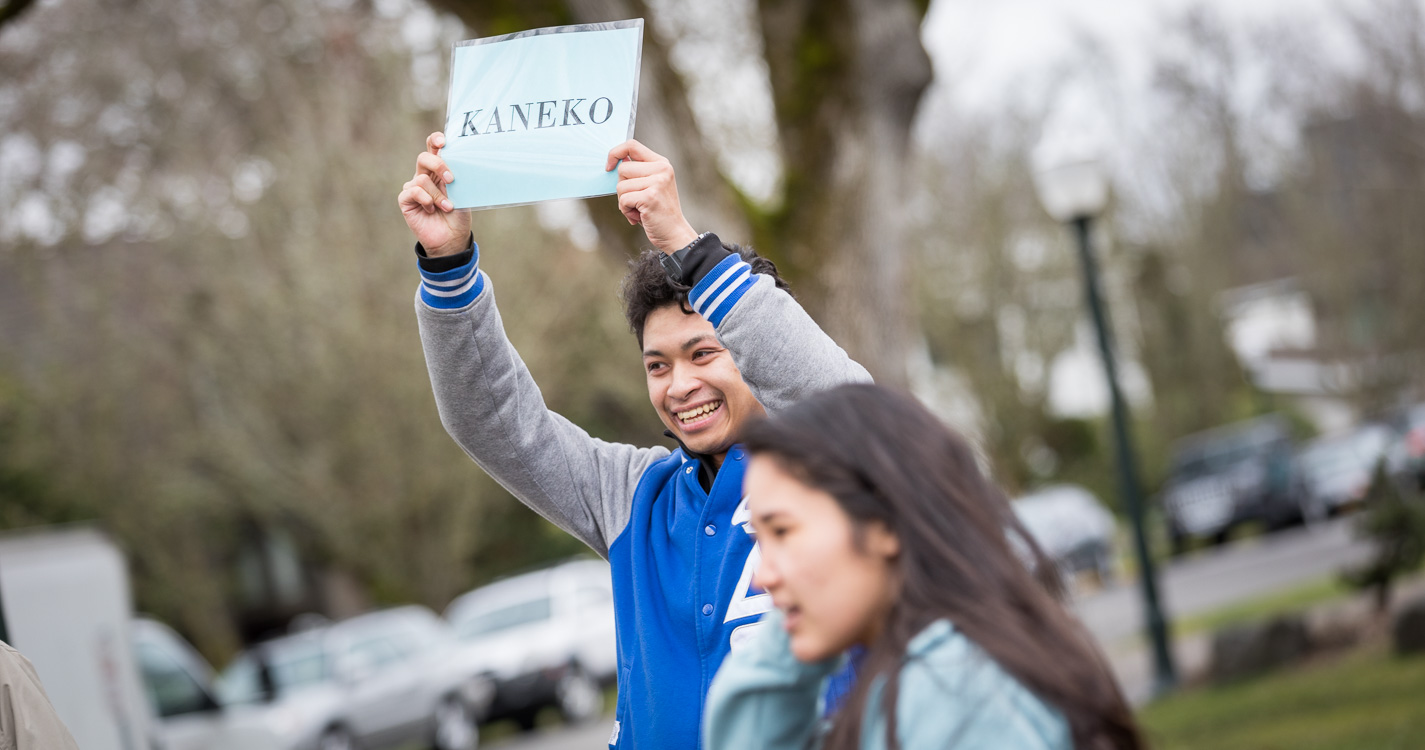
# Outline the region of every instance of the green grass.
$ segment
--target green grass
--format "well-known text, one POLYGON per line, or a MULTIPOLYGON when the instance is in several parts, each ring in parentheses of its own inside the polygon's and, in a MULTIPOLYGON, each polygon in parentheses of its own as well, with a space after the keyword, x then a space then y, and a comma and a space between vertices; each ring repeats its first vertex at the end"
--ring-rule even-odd
POLYGON ((1377 647, 1327 663, 1318 663, 1237 685, 1190 691, 1157 701, 1138 716, 1153 746, 1159 750, 1209 749, 1216 750, 1412 750, 1425 746, 1425 657, 1400 658, 1377 647))

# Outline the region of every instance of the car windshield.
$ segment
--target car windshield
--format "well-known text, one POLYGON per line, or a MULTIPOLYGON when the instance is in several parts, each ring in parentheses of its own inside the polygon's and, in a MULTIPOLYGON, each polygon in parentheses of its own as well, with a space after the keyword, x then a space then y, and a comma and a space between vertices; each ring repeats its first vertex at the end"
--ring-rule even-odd
MULTIPOLYGON (((298 644, 282 644, 269 650, 269 669, 274 688, 278 696, 327 680, 329 674, 326 656, 317 642, 298 644)), ((218 681, 219 696, 224 703, 252 703, 262 700, 261 678, 257 662, 251 652, 244 652, 224 671, 218 681)))
POLYGON ((1091 495, 1083 490, 1070 487, 1055 487, 1035 492, 1012 502, 1012 509, 1031 536, 1051 555, 1069 550, 1096 537, 1112 535, 1112 520, 1091 495))
POLYGON ((1235 434, 1225 435, 1217 439, 1180 450, 1175 458, 1172 474, 1180 479, 1191 479, 1226 472, 1237 464, 1261 454, 1275 442, 1281 439, 1278 431, 1266 425, 1260 425, 1235 434))
POLYGON ((1371 471, 1388 447, 1390 436, 1386 430, 1363 430, 1350 436, 1312 447, 1303 454, 1301 464, 1305 470, 1318 479, 1350 472, 1371 471))
POLYGON ((424 650, 447 639, 449 634, 445 624, 432 613, 411 611, 382 613, 341 624, 338 628, 344 640, 360 641, 378 638, 388 640, 402 653, 424 650))
POLYGON ((1234 443, 1215 444, 1208 449, 1193 452, 1181 458, 1173 474, 1184 479, 1190 479, 1224 472, 1237 463, 1251 456, 1251 452, 1234 443))
POLYGON ((541 597, 496 609, 474 612, 456 625, 458 636, 464 639, 468 639, 492 634, 524 625, 550 619, 551 605, 549 597, 541 597))

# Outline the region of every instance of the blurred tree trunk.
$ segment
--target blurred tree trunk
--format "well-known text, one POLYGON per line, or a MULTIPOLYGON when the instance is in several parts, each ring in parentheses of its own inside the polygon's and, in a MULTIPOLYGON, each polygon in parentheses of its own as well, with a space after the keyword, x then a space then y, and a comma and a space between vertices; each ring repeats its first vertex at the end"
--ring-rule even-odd
POLYGON ((784 164, 784 200, 779 210, 756 223, 755 241, 801 281, 807 301, 831 334, 884 383, 904 386, 906 355, 913 328, 905 269, 908 241, 906 205, 912 182, 908 168, 912 124, 920 99, 932 76, 930 62, 919 40, 919 25, 927 4, 909 2, 761 0, 759 8, 784 164))
MULTIPOLYGON (((921 96, 931 79, 931 64, 919 40, 919 27, 928 2, 861 0, 760 0, 758 8, 785 176, 782 194, 771 209, 754 205, 720 174, 715 155, 700 134, 687 97, 688 88, 670 64, 668 47, 653 33, 646 33, 640 95, 639 138, 671 159, 676 165, 690 220, 695 226, 713 228, 731 242, 747 236, 797 284, 798 296, 829 333, 884 384, 904 385, 907 347, 914 329, 905 274, 907 235, 905 227, 911 128, 921 96)), ((645 0, 546 0, 522 4, 451 0, 433 0, 486 35, 556 24, 593 22, 651 15, 645 0)), ((606 200, 591 212, 607 244, 620 250, 637 246, 642 241, 606 200)))

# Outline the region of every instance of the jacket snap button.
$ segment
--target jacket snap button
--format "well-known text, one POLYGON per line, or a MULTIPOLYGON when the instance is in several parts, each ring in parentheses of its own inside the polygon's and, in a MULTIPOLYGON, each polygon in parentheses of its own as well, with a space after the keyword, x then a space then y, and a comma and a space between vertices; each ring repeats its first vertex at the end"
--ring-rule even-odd
POLYGON ((709 604, 705 604, 702 609, 703 615, 708 616, 712 615, 713 609, 713 605, 709 604))
POLYGON ((715 525, 710 524, 705 527, 705 534, 709 536, 714 536, 717 530, 715 525))
POLYGON ((694 471, 694 467, 690 466, 686 469, 686 473, 690 474, 694 471))

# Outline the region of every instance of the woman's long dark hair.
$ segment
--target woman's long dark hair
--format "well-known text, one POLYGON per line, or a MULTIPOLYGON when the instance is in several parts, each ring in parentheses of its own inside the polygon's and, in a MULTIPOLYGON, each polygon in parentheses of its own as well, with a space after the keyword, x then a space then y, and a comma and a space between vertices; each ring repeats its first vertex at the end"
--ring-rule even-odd
POLYGON ((1064 715, 1079 750, 1133 749, 1145 746, 1118 686, 1088 634, 1058 600, 1063 593, 1053 566, 1016 518, 1003 494, 984 476, 969 445, 912 398, 875 385, 847 385, 814 396, 748 428, 743 444, 754 454, 771 458, 802 482, 832 495, 858 528, 879 521, 898 537, 900 550, 896 564, 899 594, 878 642, 871 645, 858 670, 857 685, 836 716, 826 747, 834 750, 858 748, 869 688, 877 676, 885 676, 883 713, 887 723, 887 747, 897 749, 895 711, 899 670, 910 640, 934 620, 946 618, 1026 688, 1064 715), (1021 556, 1026 549, 1034 562, 1034 573, 1021 556))

